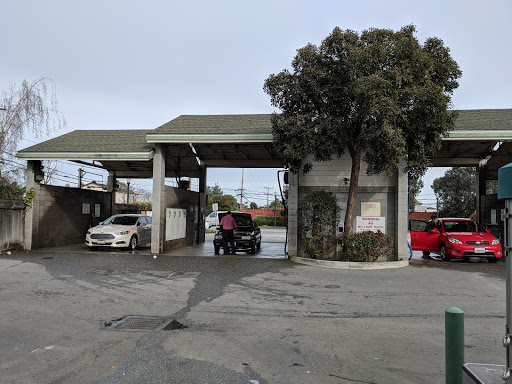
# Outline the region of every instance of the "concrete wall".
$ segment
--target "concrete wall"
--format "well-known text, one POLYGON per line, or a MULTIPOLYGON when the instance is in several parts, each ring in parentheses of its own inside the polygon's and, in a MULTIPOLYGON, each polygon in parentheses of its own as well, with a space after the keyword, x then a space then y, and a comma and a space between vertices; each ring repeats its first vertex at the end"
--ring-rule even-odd
MULTIPOLYGON (((366 165, 362 163, 354 215, 354 228, 356 223, 356 216, 361 216, 361 202, 380 202, 381 211, 380 215, 386 219, 386 234, 395 238, 395 250, 393 260, 407 259, 407 214, 407 175, 402 172, 398 172, 392 176, 380 175, 370 176, 366 175, 366 165)), ((306 175, 300 173, 297 178, 298 189, 296 193, 299 200, 316 191, 324 190, 335 194, 339 205, 345 210, 348 197, 351 167, 351 158, 347 153, 343 158, 333 160, 329 162, 313 162, 313 169, 306 175)), ((302 248, 299 239, 290 234, 290 238, 297 242, 297 246, 290 244, 290 255, 293 250, 299 256, 303 256, 302 248)), ((340 226, 342 232, 345 213, 343 210, 340 226)), ((293 213, 296 218, 296 204, 294 204, 293 213)), ((290 216, 289 221, 292 221, 290 216)))
POLYGON ((26 230, 26 235, 30 237, 31 246, 25 249, 35 249, 48 247, 84 243, 86 230, 104 220, 111 215, 111 202, 112 198, 110 193, 74 188, 35 184, 33 187, 35 194, 33 201, 33 206, 27 213, 31 218, 29 231, 26 230), (100 217, 93 217, 95 204, 101 204, 100 217), (88 214, 83 213, 83 204, 89 204, 90 210, 88 214))
POLYGON ((153 219, 151 243, 151 253, 160 253, 166 250, 177 248, 196 243, 204 242, 205 236, 204 220, 206 200, 206 166, 200 165, 201 175, 199 182, 199 192, 194 192, 184 189, 178 188, 173 188, 165 185, 166 168, 165 151, 163 145, 159 144, 155 144, 155 154, 153 160, 153 201, 152 205, 153 213, 153 219), (166 228, 166 208, 179 208, 187 210, 187 219, 186 238, 168 241, 165 240, 166 228))
POLYGON ((23 223, 24 205, 22 200, 0 200, 0 251, 17 248, 23 246, 23 242, 24 228, 23 223))
MULTIPOLYGON (((198 226, 197 221, 199 217, 199 200, 200 196, 198 192, 189 191, 189 190, 165 186, 165 200, 166 198, 165 208, 178 208, 185 209, 187 213, 186 220, 186 238, 167 241, 164 240, 164 251, 167 250, 179 248, 197 243, 197 234, 198 226)), ((204 237, 204 225, 198 227, 202 231, 204 237)), ((164 222, 163 232, 165 235, 165 220, 164 222)), ((165 209, 164 211, 164 218, 165 216, 165 209)))

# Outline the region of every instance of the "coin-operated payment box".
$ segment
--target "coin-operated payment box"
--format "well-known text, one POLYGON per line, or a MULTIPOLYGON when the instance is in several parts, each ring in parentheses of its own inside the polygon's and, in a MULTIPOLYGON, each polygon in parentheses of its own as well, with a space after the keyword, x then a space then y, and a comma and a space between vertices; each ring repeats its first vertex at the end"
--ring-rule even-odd
POLYGON ((506 350, 506 356, 503 360, 507 364, 501 365, 468 363, 463 365, 464 379, 464 383, 483 383, 487 384, 496 383, 512 383, 511 373, 512 373, 512 299, 512 247, 512 163, 498 169, 498 200, 505 200, 505 215, 504 220, 505 224, 504 235, 504 241, 502 245, 503 253, 506 258, 506 267, 507 271, 506 286, 506 326, 505 335, 503 339, 503 345, 506 350))

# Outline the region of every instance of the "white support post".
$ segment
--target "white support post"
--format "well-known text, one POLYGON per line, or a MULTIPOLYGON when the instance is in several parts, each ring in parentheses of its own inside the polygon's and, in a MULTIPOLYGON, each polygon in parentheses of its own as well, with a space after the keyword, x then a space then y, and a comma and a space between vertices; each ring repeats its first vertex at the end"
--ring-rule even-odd
POLYGON ((151 252, 156 254, 164 252, 165 226, 165 204, 166 200, 165 189, 165 158, 163 144, 155 144, 155 154, 153 158, 153 211, 151 244, 151 252))

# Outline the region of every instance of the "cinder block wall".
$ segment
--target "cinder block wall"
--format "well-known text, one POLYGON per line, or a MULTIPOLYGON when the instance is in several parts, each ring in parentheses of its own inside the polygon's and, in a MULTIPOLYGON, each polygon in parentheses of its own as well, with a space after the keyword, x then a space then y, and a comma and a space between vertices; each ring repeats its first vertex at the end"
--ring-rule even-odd
MULTIPOLYGON (((307 174, 299 174, 298 200, 316 191, 324 190, 335 194, 339 204, 346 207, 346 203, 348 199, 349 186, 351 169, 351 158, 347 154, 344 157, 327 162, 313 162, 313 169, 307 174)), ((361 202, 379 202, 381 207, 381 216, 386 218, 386 234, 390 236, 396 237, 397 215, 398 210, 397 203, 397 191, 396 176, 377 175, 371 176, 366 175, 366 165, 362 162, 357 198, 354 215, 354 227, 356 223, 355 217, 361 215, 361 202)), ((304 256, 303 248, 300 244, 300 237, 298 245, 297 254, 302 257, 304 256)), ((341 214, 344 218, 345 211, 341 214)), ((380 261, 389 261, 380 259, 380 261)))
POLYGON ((8 200, 0 199, 0 251, 21 247, 23 244, 24 227, 23 222, 24 205, 22 200, 8 200))
POLYGON ((84 243, 86 231, 92 226, 96 225, 111 215, 111 193, 74 188, 43 185, 36 189, 37 196, 34 198, 33 215, 37 229, 33 235, 32 249, 84 243), (101 204, 101 217, 93 217, 95 204, 101 204), (84 203, 90 205, 90 214, 84 214, 82 210, 84 203))
MULTIPOLYGON (((165 197, 166 195, 166 208, 180 208, 186 210, 186 238, 167 241, 164 240, 164 250, 169 250, 179 248, 193 244, 197 236, 196 212, 199 208, 199 200, 200 196, 198 192, 191 191, 184 189, 166 186, 165 197)), ((165 233, 165 219, 164 220, 164 235, 165 233)), ((204 225, 203 227, 203 235, 204 233, 204 225)), ((165 218, 165 212, 164 213, 163 212, 165 218)))

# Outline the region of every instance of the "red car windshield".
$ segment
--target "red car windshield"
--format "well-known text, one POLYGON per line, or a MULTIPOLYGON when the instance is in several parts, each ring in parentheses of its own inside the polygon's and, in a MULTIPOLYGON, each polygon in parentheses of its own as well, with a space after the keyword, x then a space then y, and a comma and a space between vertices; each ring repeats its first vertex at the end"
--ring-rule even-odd
POLYGON ((481 225, 474 221, 457 221, 455 220, 451 221, 447 221, 443 220, 443 226, 445 232, 487 232, 481 225))

